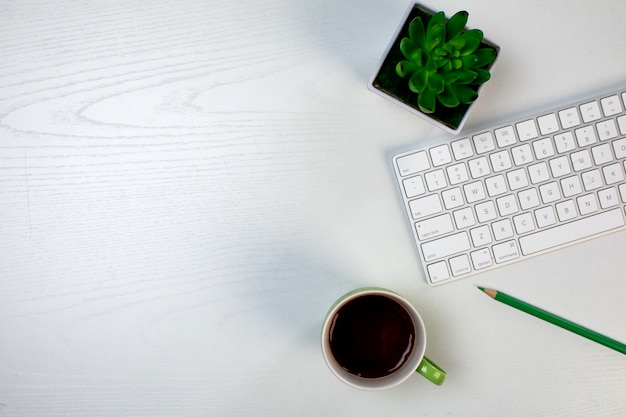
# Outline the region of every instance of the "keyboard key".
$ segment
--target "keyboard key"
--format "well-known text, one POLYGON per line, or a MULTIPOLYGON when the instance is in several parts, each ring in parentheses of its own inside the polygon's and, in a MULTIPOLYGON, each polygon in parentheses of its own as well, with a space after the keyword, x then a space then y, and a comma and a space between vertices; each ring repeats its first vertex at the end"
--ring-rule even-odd
POLYGON ((519 242, 523 254, 527 255, 546 250, 578 240, 582 239, 620 227, 624 227, 624 215, 621 209, 615 209, 601 213, 568 223, 564 224, 529 235, 520 237, 519 242))
POLYGON ((528 170, 531 181, 533 184, 537 184, 546 181, 550 178, 550 174, 548 170, 548 165, 544 162, 542 162, 528 167, 528 170))
POLYGON ((452 255, 469 250, 471 248, 467 233, 465 231, 452 235, 430 241, 422 244, 421 246, 424 257, 427 261, 437 260, 452 255))
POLYGON ((418 222, 415 225, 418 236, 418 239, 423 240, 446 234, 454 230, 451 217, 448 213, 418 222))
POLYGON ((450 262, 450 267, 453 276, 457 276, 471 272, 471 268, 468 256, 464 254, 450 259, 449 264, 450 262))
POLYGON ((485 190, 481 181, 477 181, 469 184, 466 184, 463 188, 466 198, 467 202, 470 204, 484 199, 486 196, 485 190))
POLYGON ((561 222, 565 222, 566 221, 571 220, 577 217, 577 213, 576 206, 573 200, 566 200, 555 205, 558 217, 561 222))
POLYGON ((566 156, 562 156, 557 158, 550 160, 549 164, 553 177, 560 177, 571 173, 570 165, 566 156))
POLYGON ((528 178, 526 174, 526 170, 522 168, 523 169, 519 169, 512 171, 508 172, 506 175, 508 182, 510 191, 515 191, 528 186, 528 178))
POLYGON ((624 181, 624 170, 619 162, 611 165, 602 168, 603 174, 607 185, 618 183, 624 181))
POLYGON ((470 230, 470 235, 472 239, 474 246, 478 247, 486 245, 492 243, 491 234, 489 230, 489 226, 483 225, 470 230))
POLYGON ((544 204, 548 204, 557 201, 561 198, 560 189, 559 185, 555 182, 550 182, 539 187, 541 197, 544 204))
POLYGON ((520 192, 518 196, 522 210, 527 210, 531 209, 540 205, 539 195, 535 188, 530 188, 520 192))
POLYGON ((431 191, 435 191, 446 187, 447 183, 445 174, 443 170, 435 170, 437 171, 426 172, 424 176, 428 190, 431 191))
POLYGON ((442 210, 441 202, 437 194, 431 194, 431 195, 413 200, 409 202, 409 206, 413 219, 418 219, 432 215, 441 212, 442 210))
POLYGON ((469 175, 465 163, 461 163, 457 164, 447 167, 446 169, 449 181, 451 185, 455 185, 469 180, 469 175))
POLYGON ((531 119, 532 120, 527 120, 516 124, 516 128, 518 133, 518 135, 521 141, 524 141, 536 138, 539 135, 536 126, 535 121, 531 119))
POLYGON ((571 128, 581 124, 579 116, 576 108, 572 107, 558 112, 562 127, 565 129, 571 128))
POLYGON ((600 205, 603 209, 609 208, 615 206, 619 204, 619 199, 617 195, 617 191, 613 188, 602 190, 598 192, 598 197, 600 205))
POLYGON ((473 136, 474 143, 478 154, 486 153, 495 149, 495 144, 493 136, 490 131, 484 133, 473 136))
POLYGON ((595 131, 592 126, 587 126, 580 128, 575 131, 578 146, 582 147, 596 143, 598 140, 595 131))
POLYGON ((534 230, 535 228, 533 217, 531 213, 523 213, 523 214, 513 217, 513 221, 517 234, 523 234, 534 230))
POLYGON ((481 223, 487 222, 496 218, 498 214, 497 213, 495 205, 493 201, 489 200, 482 203, 476 205, 475 208, 478 220, 481 223))
POLYGON ((459 187, 448 190, 442 192, 442 196, 445 208, 449 210, 458 207, 462 206, 464 203, 463 196, 460 188, 459 187))
POLYGON ((528 143, 523 145, 512 148, 511 152, 512 154, 513 160, 516 166, 524 165, 533 161, 534 159, 531 149, 531 147, 528 143))
POLYGON ((619 95, 611 95, 611 96, 604 98, 600 100, 604 114, 607 117, 614 116, 612 115, 619 114, 622 110, 622 105, 618 96, 619 95))
POLYGON ((558 153, 568 152, 575 148, 574 136, 573 136, 572 132, 565 132, 565 133, 554 135, 554 139, 556 147, 558 153))
POLYGON ((621 116, 616 120, 618 120, 618 124, 619 126, 620 132, 622 135, 626 135, 626 116, 621 116))
POLYGON ((452 156, 449 149, 447 145, 442 145, 431 149, 430 152, 431 158, 434 166, 440 166, 452 162, 452 156))
POLYGON ((580 106, 581 115, 582 115, 583 122, 588 123, 600 119, 602 116, 601 112, 600 107, 597 101, 591 101, 593 102, 586 103, 580 106))
POLYGON ((517 142, 514 131, 512 126, 506 126, 495 130, 495 135, 498 146, 502 148, 517 142))
POLYGON ((403 180, 403 187, 405 191, 405 195, 409 198, 415 197, 425 193, 426 191, 423 180, 421 176, 416 176, 403 180))
POLYGON ((401 176, 406 176, 418 173, 426 170, 430 168, 430 164, 428 160, 428 156, 425 151, 422 151, 398 158, 397 159, 397 165, 401 176))
POLYGON ((625 138, 617 140, 613 143, 613 147, 615 152, 615 156, 619 159, 626 158, 626 138, 625 138))
POLYGON ((463 138, 465 139, 458 140, 452 143, 452 150, 455 160, 462 160, 473 156, 474 152, 469 138, 463 138))
POLYGON ((496 204, 497 204, 500 215, 504 217, 518 212, 519 210, 515 196, 515 195, 510 194, 503 197, 496 199, 496 204))
POLYGON ((470 172, 473 178, 479 178, 490 174, 491 173, 488 161, 486 157, 481 157, 469 161, 468 166, 469 164, 470 172))
POLYGON ((449 279, 450 275, 448 271, 447 263, 444 261, 428 265, 428 272, 431 282, 435 283, 449 279))
POLYGON ((498 175, 496 176, 485 179, 485 183, 487 188, 488 195, 492 197, 504 194, 508 191, 506 184, 506 181, 503 175, 498 175))
POLYGON ((560 130, 556 115, 552 113, 538 117, 537 121, 539 126, 539 130, 541 133, 541 135, 549 135, 560 130))
POLYGON ((553 206, 547 206, 540 209, 535 210, 534 214, 537 222, 537 225, 540 229, 545 227, 550 226, 556 223, 556 215, 553 206))
POLYGON ((515 240, 511 240, 500 244, 494 245, 493 250, 495 261, 497 263, 502 263, 519 257, 520 255, 517 242, 515 240))
POLYGON ((489 267, 493 265, 493 261, 489 249, 485 249, 478 250, 471 253, 472 263, 475 269, 478 270, 483 269, 489 267))
POLYGON ((580 214, 584 216, 585 215, 595 212, 599 209, 595 196, 595 195, 591 194, 587 194, 577 198, 576 200, 579 208, 580 214))
POLYGON ((609 140, 618 136, 617 127, 614 120, 610 119, 605 121, 597 123, 596 126, 598 132, 598 136, 601 141, 609 140))
POLYGON ((592 148, 592 153, 594 162, 596 165, 600 165, 613 161, 613 156, 609 144, 606 143, 592 148))
POLYGON ((550 138, 546 138, 533 142, 533 147, 535 155, 538 160, 548 158, 553 156, 555 152, 550 138))
POLYGON ((580 151, 571 154, 572 167, 576 172, 584 170, 590 168, 592 165, 591 155, 588 149, 584 149, 580 151))
POLYGON ((580 180, 578 176, 572 176, 564 178, 560 181, 562 190, 563 192, 563 196, 566 198, 582 193, 582 185, 580 180))
POLYGON ((594 170, 586 172, 582 174, 582 180, 585 191, 590 191, 599 188, 603 186, 602 175, 599 169, 594 169, 594 170))
POLYGON ((473 226, 477 223, 474 217, 474 210, 470 207, 465 207, 465 208, 458 210, 453 213, 457 229, 462 229, 473 226))
POLYGON ((507 150, 503 150, 490 155, 490 158, 494 173, 495 172, 500 172, 508 169, 512 167, 512 163, 507 150))
POLYGON ((507 217, 505 219, 497 221, 492 224, 492 228, 495 240, 500 241, 504 239, 507 239, 513 236, 513 228, 511 222, 507 217))

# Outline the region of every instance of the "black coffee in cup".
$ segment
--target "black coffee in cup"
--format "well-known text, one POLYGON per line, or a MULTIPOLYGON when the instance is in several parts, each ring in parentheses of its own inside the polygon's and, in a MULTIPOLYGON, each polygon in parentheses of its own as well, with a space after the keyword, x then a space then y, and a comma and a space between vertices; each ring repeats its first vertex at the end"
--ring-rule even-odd
POLYGON ((409 358, 416 343, 415 336, 415 327, 409 312, 401 305, 394 300, 382 295, 367 295, 351 300, 339 309, 333 317, 330 332, 330 349, 335 359, 341 367, 351 374, 365 378, 380 378, 390 375, 400 368, 409 358))

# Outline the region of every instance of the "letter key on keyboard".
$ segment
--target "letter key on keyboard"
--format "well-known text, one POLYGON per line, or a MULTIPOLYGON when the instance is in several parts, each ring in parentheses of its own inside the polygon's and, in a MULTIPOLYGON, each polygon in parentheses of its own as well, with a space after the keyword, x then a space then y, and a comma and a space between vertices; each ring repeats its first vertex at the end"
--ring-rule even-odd
POLYGON ((626 85, 620 89, 526 117, 397 155, 393 158, 395 171, 414 238, 428 283, 434 286, 450 282, 615 231, 626 230, 626 85))

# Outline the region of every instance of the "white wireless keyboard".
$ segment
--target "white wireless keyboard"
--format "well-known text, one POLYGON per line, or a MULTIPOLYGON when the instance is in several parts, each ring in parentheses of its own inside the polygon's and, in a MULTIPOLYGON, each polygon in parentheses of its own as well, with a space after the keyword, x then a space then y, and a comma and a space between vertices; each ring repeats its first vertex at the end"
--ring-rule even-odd
POLYGON ((626 229, 626 87, 619 90, 487 129, 394 156, 393 162, 413 234, 428 283, 436 286, 608 233, 626 229))

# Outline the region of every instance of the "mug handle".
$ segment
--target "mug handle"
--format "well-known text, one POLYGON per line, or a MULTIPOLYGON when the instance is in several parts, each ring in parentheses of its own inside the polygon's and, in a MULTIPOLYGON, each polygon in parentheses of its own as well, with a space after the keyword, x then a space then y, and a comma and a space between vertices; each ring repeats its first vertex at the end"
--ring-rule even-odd
POLYGON ((445 371, 432 361, 424 356, 418 367, 416 371, 430 381, 437 385, 441 385, 444 381, 446 377, 445 371))

